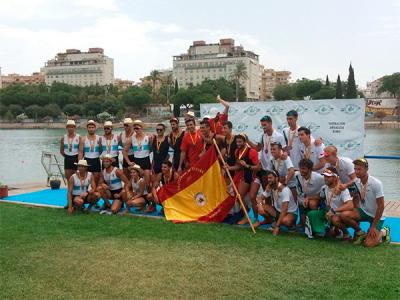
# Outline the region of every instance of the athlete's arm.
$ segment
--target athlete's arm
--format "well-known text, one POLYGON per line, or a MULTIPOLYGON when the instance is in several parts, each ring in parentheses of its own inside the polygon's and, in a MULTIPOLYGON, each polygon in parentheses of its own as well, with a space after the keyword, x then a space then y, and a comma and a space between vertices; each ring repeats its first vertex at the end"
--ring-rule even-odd
POLYGON ((128 179, 124 173, 123 170, 119 169, 117 169, 116 173, 117 177, 121 179, 121 180, 124 184, 124 189, 127 194, 128 194, 129 190, 129 183, 130 183, 128 179))
POLYGON ((343 205, 336 209, 336 212, 341 212, 351 210, 355 207, 354 206, 353 201, 348 201, 343 204, 343 205))
POLYGON ((226 100, 221 99, 220 95, 217 96, 217 101, 223 105, 224 107, 224 109, 223 114, 227 115, 229 111, 230 106, 229 102, 225 101, 226 100))
POLYGON ((326 163, 326 159, 323 157, 321 157, 318 162, 318 164, 314 165, 313 170, 313 171, 317 171, 324 167, 326 163))
POLYGON ((129 158, 128 155, 128 151, 131 147, 132 141, 131 143, 131 138, 127 138, 126 141, 126 143, 122 151, 123 157, 128 164, 129 165, 133 164, 132 163, 129 158))
POLYGON ((64 144, 64 137, 65 136, 61 137, 60 146, 60 154, 64 157, 65 157, 64 144))
POLYGON ((80 136, 79 139, 79 143, 78 158, 79 160, 83 159, 84 155, 84 137, 80 136))
POLYGON ((182 172, 183 169, 182 166, 186 159, 186 151, 181 151, 180 160, 178 170, 178 172, 182 172))

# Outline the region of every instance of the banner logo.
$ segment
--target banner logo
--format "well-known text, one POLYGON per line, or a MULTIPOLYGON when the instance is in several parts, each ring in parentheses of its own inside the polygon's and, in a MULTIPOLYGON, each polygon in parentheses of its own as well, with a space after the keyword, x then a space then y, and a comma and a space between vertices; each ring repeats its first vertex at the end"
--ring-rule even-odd
POLYGON ((355 114, 361 109, 360 106, 359 106, 355 104, 347 104, 346 106, 340 109, 343 112, 347 114, 355 114))
POLYGON ((326 115, 333 111, 335 109, 331 106, 326 104, 322 104, 318 106, 317 106, 314 111, 322 115, 326 115))
POLYGON ((246 108, 243 112, 248 115, 253 116, 257 114, 260 110, 257 106, 250 106, 246 108))
POLYGON ((360 147, 360 143, 356 141, 352 140, 347 140, 349 141, 346 141, 342 144, 338 146, 340 147, 347 151, 350 151, 358 149, 360 147))
POLYGON ((235 108, 237 107, 230 106, 228 113, 231 117, 232 116, 236 114, 237 111, 238 113, 239 109, 235 108))
POLYGON ((311 133, 312 133, 320 128, 320 125, 317 124, 313 122, 309 122, 305 124, 305 128, 306 126, 309 130, 310 128, 311 133))
POLYGON ((271 114, 272 115, 276 115, 280 114, 283 110, 284 109, 279 106, 275 105, 274 105, 269 108, 267 108, 266 112, 271 114))
POLYGON ((298 115, 301 115, 308 111, 308 108, 300 104, 296 104, 293 109, 296 111, 297 111, 298 115))
POLYGON ((238 123, 236 126, 236 130, 240 132, 241 132, 245 131, 248 127, 248 125, 243 123, 238 123))

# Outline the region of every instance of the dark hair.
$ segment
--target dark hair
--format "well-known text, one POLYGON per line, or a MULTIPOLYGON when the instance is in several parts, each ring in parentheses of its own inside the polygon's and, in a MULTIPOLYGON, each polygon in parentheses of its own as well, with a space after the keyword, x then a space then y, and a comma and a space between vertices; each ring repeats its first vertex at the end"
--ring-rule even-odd
POLYGON ((270 145, 271 146, 275 146, 273 145, 278 146, 279 149, 282 149, 282 144, 280 142, 276 141, 272 141, 270 145))
POLYGON ((303 131, 304 131, 306 135, 310 135, 311 133, 310 129, 306 127, 303 126, 299 128, 298 131, 298 132, 303 131))
POLYGON ((233 125, 231 121, 226 121, 221 124, 224 126, 226 126, 230 129, 234 128, 233 127, 233 125))
POLYGON ((236 139, 241 139, 246 142, 247 140, 247 135, 245 133, 241 133, 237 135, 236 134, 236 139))
POLYGON ((189 118, 185 120, 185 124, 190 123, 188 122, 193 122, 195 125, 196 123, 194 118, 189 118))
POLYGON ((265 122, 272 123, 272 120, 270 116, 266 115, 264 116, 260 119, 260 122, 265 122))
POLYGON ((166 127, 163 123, 159 123, 155 126, 159 126, 163 127, 163 128, 165 131, 166 127))
POLYGON ((313 168, 313 162, 309 159, 304 158, 299 161, 299 168, 305 167, 306 168, 309 170, 312 170, 313 168))
POLYGON ((164 164, 171 168, 172 166, 171 160, 170 162, 168 159, 165 160, 161 163, 164 164))
POLYGON ((179 124, 179 119, 175 117, 172 117, 169 122, 171 123, 175 123, 174 122, 178 124, 179 124))
POLYGON ((272 175, 275 177, 279 177, 277 178, 281 177, 279 176, 279 172, 275 170, 268 170, 267 172, 267 176, 271 174, 272 175))
POLYGON ((207 125, 205 126, 210 127, 210 123, 209 123, 208 119, 203 119, 200 123, 200 125, 207 125))
POLYGON ((296 118, 298 118, 298 112, 295 110, 291 110, 287 112, 286 116, 288 117, 292 116, 296 118))

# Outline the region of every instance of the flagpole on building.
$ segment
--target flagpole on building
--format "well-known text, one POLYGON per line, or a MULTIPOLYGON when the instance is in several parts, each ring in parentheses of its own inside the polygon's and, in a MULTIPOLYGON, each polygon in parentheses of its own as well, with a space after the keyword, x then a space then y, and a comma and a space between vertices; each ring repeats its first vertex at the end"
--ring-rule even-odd
POLYGON ((234 191, 235 191, 237 197, 239 201, 241 207, 248 221, 253 232, 254 233, 256 233, 256 231, 254 227, 250 217, 249 216, 246 208, 244 205, 243 199, 242 198, 236 186, 230 173, 228 168, 226 167, 227 165, 224 158, 223 157, 218 145, 217 144, 215 139, 213 139, 213 142, 221 160, 223 162, 223 166, 229 178, 234 191))

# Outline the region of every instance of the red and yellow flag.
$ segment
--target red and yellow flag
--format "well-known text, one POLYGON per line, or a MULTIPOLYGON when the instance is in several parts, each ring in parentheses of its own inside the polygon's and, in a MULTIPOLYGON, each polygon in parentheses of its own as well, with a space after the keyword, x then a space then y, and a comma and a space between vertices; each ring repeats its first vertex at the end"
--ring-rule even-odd
POLYGON ((236 199, 228 193, 226 183, 222 174, 215 148, 211 147, 194 166, 187 170, 180 178, 177 182, 173 182, 165 185, 158 191, 158 197, 164 208, 166 219, 175 222, 187 222, 191 221, 208 222, 222 222, 233 206, 236 199))

